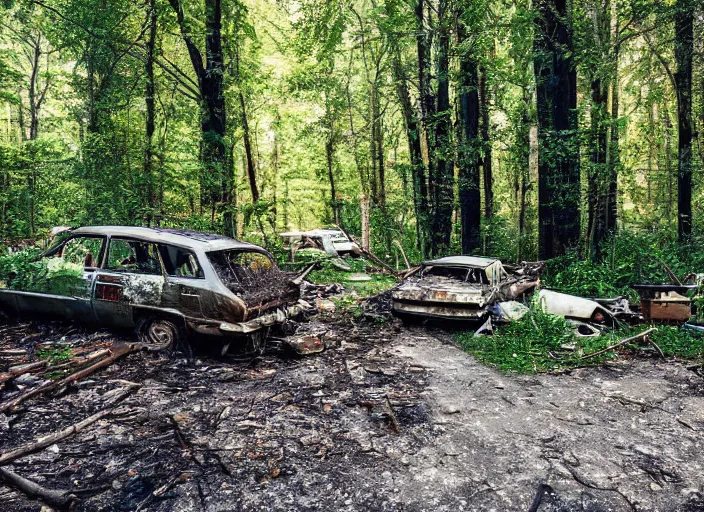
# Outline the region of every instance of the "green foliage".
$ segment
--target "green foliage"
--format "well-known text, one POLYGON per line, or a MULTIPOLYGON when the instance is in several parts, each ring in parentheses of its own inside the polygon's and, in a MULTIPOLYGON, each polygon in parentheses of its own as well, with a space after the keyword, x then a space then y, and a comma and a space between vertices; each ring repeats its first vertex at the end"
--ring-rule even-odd
POLYGON ((309 274, 310 281, 318 284, 339 283, 343 285, 348 292, 355 292, 358 296, 367 297, 376 295, 385 291, 392 287, 397 283, 396 279, 388 275, 375 273, 375 267, 362 258, 354 259, 347 258, 344 261, 350 265, 351 271, 343 271, 333 266, 329 260, 321 261, 321 270, 315 270, 309 274), (349 277, 357 273, 367 273, 369 271, 370 281, 348 281, 349 277))
POLYGON ((665 269, 666 264, 681 281, 690 274, 704 272, 704 242, 699 239, 693 239, 690 243, 684 244, 678 243, 673 234, 665 232, 645 233, 624 230, 604 241, 602 248, 603 261, 595 262, 580 259, 574 254, 554 259, 548 262, 542 278, 543 285, 571 294, 588 297, 605 297, 623 295, 635 300, 637 296, 629 286, 635 284, 649 283, 654 284, 671 282, 665 269))
MULTIPOLYGON (((457 335, 457 340, 463 348, 484 363, 506 372, 533 373, 559 369, 565 365, 567 361, 555 360, 550 354, 566 354, 563 345, 574 343, 575 339, 564 318, 543 313, 534 305, 529 313, 520 320, 500 328, 497 334, 490 336, 475 336, 473 330, 457 335)), ((574 356, 568 355, 569 360, 574 356)))
POLYGON ((82 265, 67 263, 57 258, 40 258, 40 252, 36 249, 29 249, 17 253, 0 256, 0 280, 6 288, 10 289, 26 291, 44 292, 68 296, 80 294, 83 283, 83 270, 82 265))
POLYGON ((40 349, 37 354, 37 357, 41 359, 48 359, 52 365, 71 358, 71 347, 64 345, 55 345, 40 349))
MULTIPOLYGON (((546 372, 599 364, 618 356, 617 351, 608 351, 603 354, 580 360, 580 356, 595 353, 620 341, 644 331, 648 326, 643 325, 627 327, 603 334, 597 337, 576 337, 573 328, 564 318, 542 313, 534 300, 529 313, 520 320, 500 327, 493 336, 475 336, 473 331, 459 333, 455 337, 461 346, 480 361, 504 372, 527 373, 546 372)), ((660 347, 665 356, 698 359, 704 358, 704 340, 692 332, 681 328, 665 326, 659 326, 657 332, 650 335, 650 339, 660 347)), ((639 346, 636 343, 619 348, 620 351, 627 351, 639 346)))

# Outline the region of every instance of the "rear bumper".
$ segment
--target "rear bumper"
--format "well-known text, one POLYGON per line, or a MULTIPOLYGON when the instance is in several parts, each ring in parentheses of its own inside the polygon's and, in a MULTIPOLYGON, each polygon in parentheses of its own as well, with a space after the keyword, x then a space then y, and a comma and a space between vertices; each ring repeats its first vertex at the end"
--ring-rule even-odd
POLYGON ((194 331, 201 334, 220 335, 222 336, 248 334, 270 326, 284 323, 288 319, 296 316, 302 311, 302 307, 298 305, 294 305, 282 308, 279 308, 274 311, 245 322, 227 322, 207 323, 189 322, 189 327, 194 331))
POLYGON ((454 305, 450 303, 430 303, 424 304, 417 302, 409 302, 394 300, 392 306, 392 312, 404 315, 410 315, 422 317, 435 318, 453 320, 476 320, 482 318, 487 312, 486 307, 480 307, 477 305, 454 305))

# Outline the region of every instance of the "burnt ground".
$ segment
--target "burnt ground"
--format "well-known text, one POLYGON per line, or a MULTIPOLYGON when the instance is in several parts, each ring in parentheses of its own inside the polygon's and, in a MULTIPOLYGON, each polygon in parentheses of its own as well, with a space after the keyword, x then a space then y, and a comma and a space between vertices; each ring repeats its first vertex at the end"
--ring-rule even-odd
MULTIPOLYGON (((704 380, 701 366, 651 359, 623 359, 603 367, 577 370, 564 375, 505 376, 483 366, 457 348, 445 332, 420 327, 404 328, 394 323, 331 316, 303 326, 304 331, 321 334, 328 348, 322 353, 300 358, 275 345, 261 358, 199 356, 195 361, 137 352, 57 393, 27 401, 15 413, 0 416, 0 453, 71 425, 106 406, 117 391, 138 384, 113 413, 70 438, 16 461, 7 468, 48 488, 71 490, 82 499, 77 510, 167 511, 283 510, 398 511, 511 510, 555 511, 704 510, 704 380)), ((36 351, 41 343, 51 340, 99 345, 113 341, 110 333, 86 331, 54 324, 27 324, 0 329, 0 355, 7 365, 12 350, 36 351)), ((0 485, 2 511, 39 511, 43 505, 0 485)), ((0 391, 0 403, 41 382, 42 376, 29 375, 0 391)))

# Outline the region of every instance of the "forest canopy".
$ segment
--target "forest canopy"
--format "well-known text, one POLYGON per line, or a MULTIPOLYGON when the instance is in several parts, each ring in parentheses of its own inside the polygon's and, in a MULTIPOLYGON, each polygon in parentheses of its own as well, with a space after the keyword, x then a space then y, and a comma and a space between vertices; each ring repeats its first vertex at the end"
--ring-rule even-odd
POLYGON ((219 232, 272 245, 278 232, 336 224, 360 238, 363 245, 385 256, 402 247, 412 259, 452 253, 490 254, 509 260, 548 258, 573 253, 583 258, 602 259, 604 242, 620 230, 690 242, 703 233, 701 174, 704 154, 699 133, 704 123, 704 3, 699 0, 327 0, 5 0, 0 6, 0 240, 30 239, 56 225, 121 224, 176 226, 219 232))

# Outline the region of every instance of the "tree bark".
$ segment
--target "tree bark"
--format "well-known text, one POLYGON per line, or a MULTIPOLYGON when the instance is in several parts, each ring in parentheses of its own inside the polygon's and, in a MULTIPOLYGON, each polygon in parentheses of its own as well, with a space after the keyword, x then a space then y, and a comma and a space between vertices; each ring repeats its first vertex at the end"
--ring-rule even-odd
POLYGON ((674 75, 676 86, 678 114, 678 236, 680 241, 686 241, 691 237, 692 231, 692 69, 693 43, 693 5, 691 0, 677 0, 675 7, 675 58, 677 65, 677 70, 674 75))
POLYGON ((146 221, 149 227, 152 223, 154 212, 159 211, 155 189, 155 183, 153 165, 153 137, 155 130, 155 90, 154 57, 157 29, 157 17, 156 0, 149 0, 147 16, 149 23, 149 34, 146 44, 145 67, 146 80, 145 91, 145 105, 146 109, 145 124, 145 142, 143 162, 143 178, 146 183, 145 191, 146 221))
POLYGON ((486 69, 482 68, 480 71, 479 86, 479 95, 481 118, 482 163, 484 190, 484 215, 487 220, 491 219, 493 215, 493 182, 492 159, 492 149, 490 136, 489 91, 487 82, 486 69))
POLYGON ((442 25, 446 24, 447 0, 440 0, 438 8, 438 23, 439 27, 436 60, 437 68, 436 72, 437 84, 437 106, 434 125, 434 140, 433 149, 436 165, 436 172, 434 184, 434 202, 432 238, 432 251, 434 255, 444 254, 449 249, 453 224, 452 219, 454 196, 454 163, 451 156, 451 111, 449 97, 449 46, 450 38, 448 28, 442 25))
POLYGON ((397 94, 401 105, 410 159, 414 197, 414 208, 416 220, 417 245, 423 254, 426 254, 428 230, 428 204, 426 174, 422 155, 420 125, 417 113, 413 107, 409 91, 407 78, 402 66, 400 57, 397 50, 394 55, 393 68, 397 94))
POLYGON ((538 125, 540 146, 539 161, 539 258, 548 259, 561 255, 578 244, 580 231, 580 182, 578 140, 576 136, 577 120, 575 111, 577 99, 576 72, 572 58, 572 37, 570 28, 566 23, 569 17, 566 0, 539 0, 534 45, 538 125))
POLYGON ((219 202, 224 204, 223 190, 228 190, 229 180, 227 174, 225 139, 226 131, 226 112, 223 85, 224 68, 222 44, 222 17, 221 0, 205 0, 205 63, 199 48, 193 41, 184 25, 184 11, 180 0, 169 0, 170 5, 175 12, 183 40, 186 45, 194 72, 197 78, 200 93, 202 144, 201 157, 204 169, 201 202, 214 207, 219 202))
POLYGON ((591 81, 591 116, 590 139, 591 148, 590 153, 590 166, 588 178, 588 218, 587 233, 591 256, 598 259, 601 244, 609 229, 609 210, 610 175, 607 162, 607 110, 608 94, 601 79, 596 78, 591 81))
MULTIPOLYGON (((477 63, 473 56, 464 54, 460 59, 459 115, 461 122, 461 136, 458 153, 458 188, 462 242, 462 254, 471 254, 481 247, 481 204, 479 160, 480 156, 479 124, 480 110, 478 68, 477 63)), ((466 39, 466 29, 463 24, 458 23, 458 45, 466 39)))
POLYGON ((239 92, 239 97, 242 119, 243 135, 246 159, 246 165, 249 184, 253 203, 259 201, 260 197, 256 179, 256 169, 252 149, 251 138, 245 100, 242 91, 239 92))
POLYGON ((418 77, 421 113, 421 125, 422 129, 420 133, 421 147, 425 147, 427 152, 428 212, 428 217, 427 221, 429 242, 426 249, 428 256, 432 250, 431 229, 433 213, 435 208, 435 165, 433 155, 433 146, 431 142, 434 138, 431 120, 434 114, 435 99, 431 86, 431 51, 433 36, 432 32, 426 29, 425 12, 424 5, 427 0, 418 0, 415 7, 416 29, 416 41, 418 61, 418 77))

